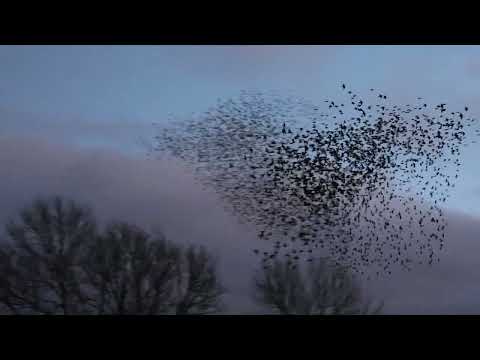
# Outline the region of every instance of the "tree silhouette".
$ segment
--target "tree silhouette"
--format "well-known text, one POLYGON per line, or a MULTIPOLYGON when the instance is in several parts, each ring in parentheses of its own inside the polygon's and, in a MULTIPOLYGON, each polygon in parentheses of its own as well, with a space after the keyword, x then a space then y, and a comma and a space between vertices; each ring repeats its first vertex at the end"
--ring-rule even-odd
POLYGON ((301 269, 297 266, 292 266, 286 262, 275 260, 271 266, 266 266, 254 279, 254 297, 259 303, 267 306, 284 315, 332 315, 377 314, 381 311, 382 305, 374 307, 362 297, 362 292, 354 277, 344 268, 334 265, 326 259, 320 259, 310 263, 306 268, 301 269))
POLYGON ((151 314, 168 313, 170 306, 170 302, 175 290, 175 281, 178 274, 178 264, 180 253, 180 248, 162 239, 150 239, 149 235, 137 227, 124 223, 114 223, 109 226, 103 235, 99 236, 98 240, 90 246, 83 267, 91 286, 94 299, 92 305, 98 314, 151 314))
POLYGON ((200 314, 208 314, 218 312, 221 308, 220 297, 225 291, 218 278, 216 270, 216 263, 204 247, 198 247, 190 246, 185 252, 181 264, 182 281, 180 289, 179 301, 176 306, 176 314, 189 314, 193 313, 200 314))
POLYGON ((85 253, 85 244, 94 239, 96 230, 95 222, 89 210, 57 197, 50 201, 40 200, 35 201, 31 207, 20 212, 20 222, 10 222, 6 227, 10 241, 0 248, 0 303, 13 314, 69 314, 88 313, 88 301, 82 268, 82 263, 85 253))
POLYGON ((22 210, 19 222, 11 222, 6 226, 10 241, 0 246, 0 311, 12 314, 190 314, 208 314, 220 311, 220 299, 223 289, 218 279, 215 261, 205 248, 192 246, 185 248, 168 241, 161 235, 153 237, 138 227, 124 222, 113 222, 100 234, 90 210, 58 197, 48 200, 36 200, 30 208, 22 210))

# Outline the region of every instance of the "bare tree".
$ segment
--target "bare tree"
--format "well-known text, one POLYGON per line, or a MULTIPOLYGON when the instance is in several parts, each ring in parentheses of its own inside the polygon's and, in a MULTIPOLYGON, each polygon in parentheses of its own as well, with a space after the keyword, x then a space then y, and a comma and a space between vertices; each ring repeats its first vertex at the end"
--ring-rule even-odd
POLYGON ((94 239, 96 230, 95 222, 89 210, 57 197, 50 200, 37 200, 31 207, 21 211, 19 222, 11 221, 6 228, 10 241, 0 248, 0 302, 7 311, 14 314, 71 314, 88 313, 87 298, 81 265, 85 249, 84 244, 94 239))
POLYGON ((100 314, 208 314, 220 311, 220 297, 223 291, 217 276, 215 262, 205 248, 191 246, 185 249, 166 240, 162 235, 152 238, 145 232, 135 226, 124 223, 116 223, 109 226, 106 232, 91 248, 84 267, 94 291, 95 307, 100 314))
POLYGON ((270 266, 265 267, 256 277, 254 283, 254 296, 258 302, 271 308, 281 314, 314 315, 371 314, 378 314, 381 310, 382 304, 373 308, 370 302, 365 300, 361 290, 354 278, 346 269, 332 265, 327 259, 321 259, 311 263, 303 270, 296 266, 291 266, 286 262, 277 260, 270 266))
POLYGON ((191 246, 186 249, 181 266, 181 280, 180 284, 178 302, 176 306, 176 314, 209 314, 219 312, 222 307, 219 299, 225 290, 219 281, 216 269, 216 262, 212 256, 208 253, 204 247, 197 247, 191 246))
POLYGON ((0 312, 16 314, 206 314, 220 311, 220 299, 223 289, 219 282, 213 257, 202 247, 185 248, 168 241, 161 235, 151 236, 136 226, 120 222, 110 224, 102 233, 97 232, 95 222, 89 210, 57 197, 49 200, 37 200, 31 207, 21 211, 20 222, 10 222, 7 227, 10 242, 0 245, 0 312))
POLYGON ((176 280, 179 275, 178 266, 180 255, 180 248, 168 242, 163 238, 151 239, 148 234, 135 226, 124 223, 114 223, 107 228, 105 233, 89 248, 89 255, 84 262, 84 270, 88 277, 92 290, 94 301, 92 305, 99 314, 151 314, 168 313, 171 306, 171 301, 175 290, 176 280))

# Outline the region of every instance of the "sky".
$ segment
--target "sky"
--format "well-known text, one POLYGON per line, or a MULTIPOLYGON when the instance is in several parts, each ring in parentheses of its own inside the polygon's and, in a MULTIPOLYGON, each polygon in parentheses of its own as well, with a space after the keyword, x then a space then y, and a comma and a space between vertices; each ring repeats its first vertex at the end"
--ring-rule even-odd
MULTIPOLYGON (((149 222, 148 226, 164 225, 172 238, 193 239, 209 244, 225 256, 224 272, 237 267, 248 269, 254 260, 248 253, 250 244, 256 241, 251 231, 223 212, 214 194, 202 192, 191 177, 174 162, 164 163, 147 159, 139 140, 154 135, 153 121, 167 126, 171 117, 185 117, 204 112, 219 100, 238 95, 243 90, 253 90, 285 92, 317 102, 337 96, 342 82, 361 94, 371 88, 382 90, 396 103, 407 103, 420 96, 433 103, 446 102, 450 107, 459 109, 468 104, 472 116, 480 118, 480 47, 476 46, 357 46, 0 46, 0 156, 2 203, 0 207, 0 221, 15 213, 18 207, 27 203, 32 196, 62 192, 94 204, 99 213, 149 222), (187 210, 192 223, 186 230, 179 219, 187 210), (210 217, 205 220, 205 206, 212 208, 210 217), (243 256, 235 256, 236 250, 245 252, 243 256)), ((450 246, 445 256, 445 262, 436 270, 419 270, 414 281, 410 274, 398 274, 395 281, 371 284, 372 291, 390 299, 391 312, 480 312, 480 288, 474 284, 480 277, 480 256, 474 239, 480 224, 480 169, 475 158, 480 149, 478 144, 465 149, 462 158, 461 176, 446 206, 451 213, 450 246)), ((247 295, 249 269, 244 276, 225 276, 234 288, 232 300, 239 312, 254 308, 247 295)))

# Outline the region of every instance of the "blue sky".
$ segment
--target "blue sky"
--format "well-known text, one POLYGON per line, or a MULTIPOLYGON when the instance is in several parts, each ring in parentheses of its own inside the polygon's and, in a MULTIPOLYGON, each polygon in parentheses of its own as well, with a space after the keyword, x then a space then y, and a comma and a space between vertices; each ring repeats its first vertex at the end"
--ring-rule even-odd
MULTIPOLYGON (((372 87, 387 93, 394 102, 408 102, 419 96, 436 103, 443 102, 459 109, 468 103, 473 114, 480 117, 480 47, 476 46, 0 46, 0 134, 42 136, 52 141, 65 142, 88 147, 107 147, 129 153, 139 152, 135 141, 141 136, 151 135, 153 122, 165 123, 170 114, 181 116, 204 111, 219 99, 236 95, 243 89, 289 91, 314 101, 321 101, 339 93, 339 86, 343 81, 361 93, 372 87)), ((480 177, 476 157, 480 149, 476 146, 466 149, 462 176, 451 197, 450 207, 480 216, 480 183, 476 180, 480 177)))

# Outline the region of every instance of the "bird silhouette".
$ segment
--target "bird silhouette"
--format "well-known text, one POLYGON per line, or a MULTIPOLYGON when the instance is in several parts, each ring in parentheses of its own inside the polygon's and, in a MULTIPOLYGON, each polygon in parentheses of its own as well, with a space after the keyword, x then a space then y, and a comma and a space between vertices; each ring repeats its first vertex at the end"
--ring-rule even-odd
POLYGON ((344 95, 355 101, 342 103, 340 113, 337 100, 325 100, 323 107, 301 99, 258 92, 243 92, 239 97, 224 101, 206 112, 200 119, 177 123, 177 128, 164 129, 157 140, 157 150, 170 152, 193 167, 199 180, 216 191, 230 212, 258 228, 258 238, 272 242, 272 250, 263 253, 265 263, 281 255, 291 259, 293 266, 302 259, 312 258, 312 254, 327 254, 341 264, 361 273, 365 267, 378 269, 377 274, 390 272, 394 264, 411 271, 414 255, 421 261, 431 265, 439 260, 437 253, 444 248, 446 220, 439 204, 445 202, 458 174, 454 177, 447 169, 452 165, 459 169, 461 149, 466 143, 467 130, 475 121, 461 113, 447 111, 446 102, 432 107, 426 103, 414 105, 388 104, 386 95, 378 94, 379 104, 369 102, 349 90, 344 95))

